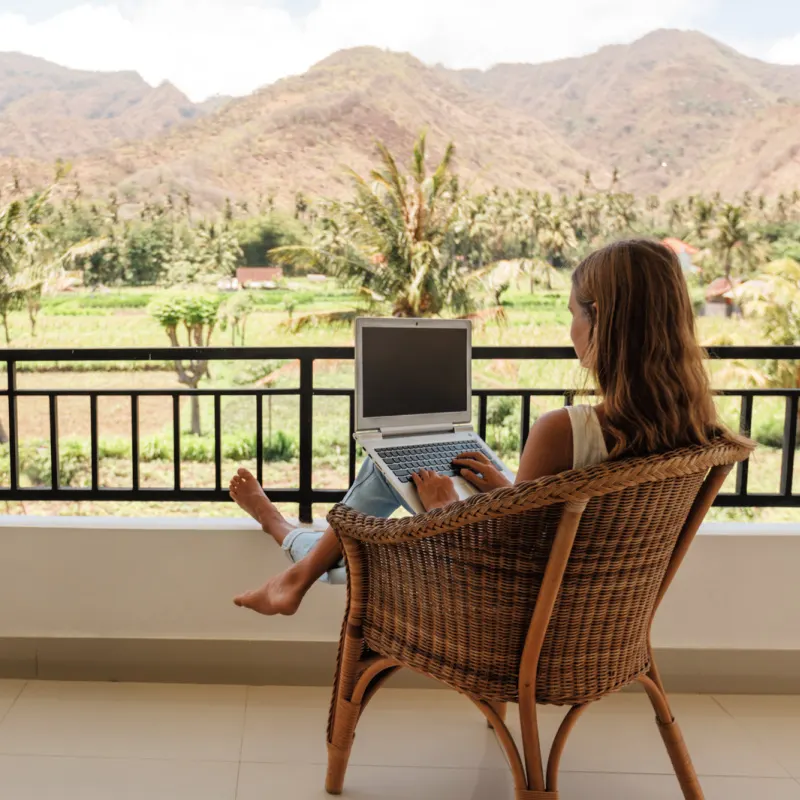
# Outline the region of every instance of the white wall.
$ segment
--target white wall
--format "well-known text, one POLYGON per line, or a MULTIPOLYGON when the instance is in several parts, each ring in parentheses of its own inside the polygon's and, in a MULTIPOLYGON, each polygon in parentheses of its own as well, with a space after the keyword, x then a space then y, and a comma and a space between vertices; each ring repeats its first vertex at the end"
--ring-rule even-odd
MULTIPOLYGON (((294 618, 266 618, 235 607, 230 600, 239 591, 259 585, 265 578, 286 566, 285 557, 269 538, 248 521, 24 517, 0 517, 0 637, 69 637, 337 641, 344 605, 344 587, 316 586, 299 612, 294 618)), ((698 537, 657 618, 653 643, 660 648, 800 650, 800 525, 737 525, 719 523, 707 525, 698 537)))
POLYGON ((293 618, 267 618, 233 606, 232 596, 260 585, 268 576, 288 566, 284 555, 266 534, 246 520, 0 517, 0 637, 64 637, 264 639, 338 640, 344 605, 344 588, 320 585, 311 591, 299 613, 293 618))

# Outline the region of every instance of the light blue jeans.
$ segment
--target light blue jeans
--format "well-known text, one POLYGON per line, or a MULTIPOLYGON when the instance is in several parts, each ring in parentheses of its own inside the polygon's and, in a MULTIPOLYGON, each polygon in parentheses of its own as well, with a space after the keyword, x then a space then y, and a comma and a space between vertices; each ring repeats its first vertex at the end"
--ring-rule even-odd
MULTIPOLYGON (((401 496, 388 482, 382 473, 375 467, 371 458, 366 458, 355 481, 342 502, 353 509, 372 516, 389 518, 400 506, 414 513, 401 496)), ((318 543, 324 532, 305 528, 297 528, 288 534, 284 540, 282 548, 292 562, 296 563, 307 555, 318 543)), ((321 581, 333 584, 346 584, 346 570, 342 559, 337 565, 322 577, 321 581)))

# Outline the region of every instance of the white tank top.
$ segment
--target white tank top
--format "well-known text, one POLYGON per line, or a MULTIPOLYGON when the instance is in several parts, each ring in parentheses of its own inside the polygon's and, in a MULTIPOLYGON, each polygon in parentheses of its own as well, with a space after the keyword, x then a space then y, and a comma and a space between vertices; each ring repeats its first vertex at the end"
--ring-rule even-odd
POLYGON ((597 464, 607 460, 609 456, 602 429, 595 409, 588 405, 566 406, 570 419, 573 437, 573 469, 579 469, 597 464))

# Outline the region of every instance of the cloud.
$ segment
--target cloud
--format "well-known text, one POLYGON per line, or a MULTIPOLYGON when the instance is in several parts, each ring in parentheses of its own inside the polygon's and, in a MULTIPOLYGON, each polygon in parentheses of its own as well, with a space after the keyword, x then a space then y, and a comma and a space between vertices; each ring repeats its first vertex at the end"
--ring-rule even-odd
POLYGON ((800 33, 793 36, 781 39, 772 46, 767 56, 768 60, 778 63, 787 64, 800 64, 800 33))
POLYGON ((451 67, 487 67, 502 61, 540 61, 587 53, 607 43, 630 41, 658 27, 691 27, 715 0, 463 0, 323 0, 304 16, 293 16, 281 7, 259 5, 251 0, 109 0, 104 4, 85 2, 43 21, 31 22, 19 14, 0 13, 0 51, 18 50, 75 68, 103 70, 136 70, 154 86, 167 78, 197 101, 216 93, 242 95, 286 75, 300 73, 335 50, 364 44, 411 52, 428 63, 442 63, 451 67))

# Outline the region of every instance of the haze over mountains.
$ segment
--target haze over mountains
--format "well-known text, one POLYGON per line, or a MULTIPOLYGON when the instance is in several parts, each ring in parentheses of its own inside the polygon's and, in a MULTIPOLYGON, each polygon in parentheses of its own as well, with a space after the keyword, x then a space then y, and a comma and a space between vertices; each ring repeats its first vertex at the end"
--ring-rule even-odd
POLYGON ((153 89, 134 73, 83 73, 17 54, 0 54, 0 183, 17 173, 26 185, 48 181, 56 158, 69 159, 85 194, 103 194, 115 188, 128 203, 188 190, 197 205, 218 205, 227 196, 238 200, 273 194, 286 204, 297 190, 312 195, 343 196, 349 191, 345 165, 365 173, 374 162, 374 140, 381 139, 403 159, 420 129, 427 128, 434 158, 450 139, 456 142, 461 180, 478 186, 527 187, 553 191, 577 189, 589 169, 597 186, 606 186, 613 166, 620 170, 625 190, 668 195, 719 190, 726 194, 791 191, 800 185, 800 66, 780 66, 753 60, 697 32, 657 31, 630 45, 607 46, 593 55, 542 64, 503 64, 484 72, 427 66, 411 56, 367 48, 342 51, 317 64, 304 75, 287 78, 243 98, 194 104, 170 83, 153 89))

